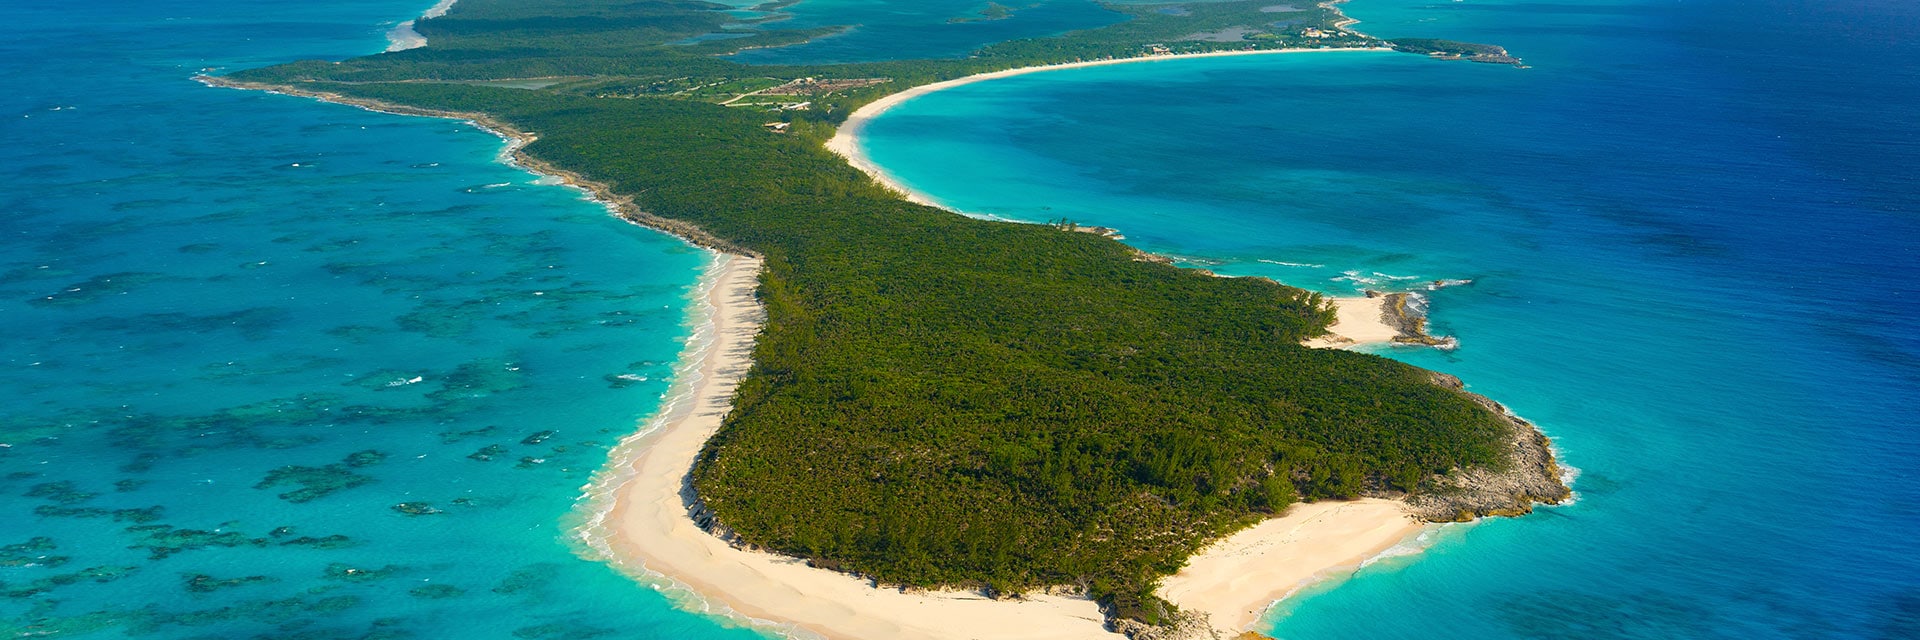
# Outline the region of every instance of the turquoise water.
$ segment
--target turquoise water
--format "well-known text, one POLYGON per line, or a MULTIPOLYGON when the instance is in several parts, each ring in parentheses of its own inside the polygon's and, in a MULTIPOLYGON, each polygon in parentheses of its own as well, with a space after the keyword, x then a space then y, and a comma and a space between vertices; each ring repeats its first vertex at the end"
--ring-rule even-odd
POLYGON ((679 241, 619 222, 578 193, 495 161, 503 141, 463 123, 383 115, 287 97, 204 87, 189 80, 195 71, 380 51, 384 29, 426 5, 387 0, 319 3, 15 3, 0 31, 0 67, 10 90, 0 97, 0 176, 8 185, 0 229, 0 411, 0 634, 6 637, 303 638, 757 637, 675 609, 664 596, 587 557, 571 536, 580 492, 614 445, 656 407, 687 330, 687 296, 707 259, 679 241))
POLYGON ((1418 289, 1437 279, 1473 281, 1430 292, 1436 330, 1461 338, 1457 352, 1387 348, 1381 354, 1454 374, 1543 426, 1578 474, 1576 503, 1520 518, 1440 528, 1423 554, 1390 558, 1281 604, 1263 626, 1279 638, 1920 638, 1920 490, 1912 483, 1920 441, 1911 409, 1920 406, 1920 351, 1909 336, 1920 315, 1920 218, 1920 121, 1920 10, 1897 2, 1425 2, 1359 0, 1345 7, 1375 35, 1448 37, 1505 44, 1535 68, 1437 62, 1395 53, 1326 53, 1157 62, 1028 75, 941 92, 901 105, 869 126, 869 153, 907 183, 962 211, 1032 221, 1067 219, 1119 228, 1130 243, 1229 275, 1261 275, 1335 294, 1363 288, 1418 289))

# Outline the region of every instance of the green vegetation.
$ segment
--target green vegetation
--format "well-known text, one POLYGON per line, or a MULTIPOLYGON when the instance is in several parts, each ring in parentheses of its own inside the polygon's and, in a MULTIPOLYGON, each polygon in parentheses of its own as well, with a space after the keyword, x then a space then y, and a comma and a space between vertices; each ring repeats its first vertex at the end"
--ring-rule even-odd
POLYGON ((1409 53, 1415 53, 1450 59, 1462 59, 1479 62, 1520 65, 1521 61, 1518 58, 1511 56, 1507 50, 1499 46, 1434 39, 1403 38, 1393 41, 1391 45, 1394 50, 1409 53))
MULTIPOLYGON (((462 0, 447 16, 419 23, 432 47, 332 63, 304 62, 235 74, 234 78, 429 110, 479 114, 539 137, 525 153, 605 184, 657 216, 687 223, 767 258, 760 294, 769 317, 731 414, 695 467, 694 486, 717 517, 746 541, 895 584, 980 586, 1007 593, 1049 585, 1083 585, 1119 616, 1155 622, 1169 610, 1150 588, 1204 543, 1304 499, 1340 498, 1383 489, 1418 490, 1433 473, 1505 462, 1507 423, 1463 394, 1431 384, 1429 372, 1380 357, 1299 347, 1333 320, 1318 295, 1255 278, 1226 279, 1162 264, 1100 235, 967 218, 902 200, 821 148, 833 124, 862 102, 916 84, 988 70, 1093 57, 1139 55, 1155 45, 1181 50, 1288 46, 1304 26, 1339 32, 1331 9, 1273 12, 1272 1, 1114 7, 1135 18, 1105 29, 993 45, 966 59, 803 67, 747 67, 710 54, 808 36, 791 32, 673 45, 731 24, 713 3, 659 0, 462 0), (777 112, 719 105, 743 94, 783 86, 821 87, 817 94, 779 97, 811 106, 777 112), (1180 38, 1237 26, 1267 37, 1228 43, 1180 38), (787 84, 801 78, 872 79, 851 83, 787 84), (762 127, 771 118, 794 122, 786 135, 762 127), (558 82, 498 86, 498 80, 557 78, 558 82)), ((330 468, 289 470, 265 481, 310 484, 312 474, 352 475, 330 468)), ((1315 42, 1338 46, 1379 44, 1350 34, 1315 42)))

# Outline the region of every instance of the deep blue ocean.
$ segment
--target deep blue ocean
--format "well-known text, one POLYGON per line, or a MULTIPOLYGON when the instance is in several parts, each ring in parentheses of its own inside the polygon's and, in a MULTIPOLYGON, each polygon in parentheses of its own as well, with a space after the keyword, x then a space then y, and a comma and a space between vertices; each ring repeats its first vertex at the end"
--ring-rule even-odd
POLYGON ((1424 553, 1393 557, 1282 603, 1263 625, 1279 638, 1920 638, 1920 418, 1920 342, 1920 46, 1920 6, 1888 0, 1449 2, 1357 0, 1343 8, 1373 35, 1439 37, 1504 44, 1534 68, 1432 61, 1405 54, 1343 52, 1158 62, 1043 73, 960 87, 905 103, 868 127, 871 156, 912 186, 961 211, 1031 221, 1064 219, 1118 228, 1132 244, 1228 275, 1260 275, 1330 293, 1421 289, 1432 280, 1472 279, 1472 284, 1430 292, 1435 329, 1461 339, 1459 350, 1385 349, 1379 354, 1451 373, 1543 426, 1577 475, 1577 502, 1522 518, 1438 528, 1424 553))
MULTIPOLYGON (((1381 354, 1453 373, 1545 427, 1578 475, 1578 502, 1525 517, 1436 529, 1423 552, 1386 559, 1282 603, 1269 627, 1280 638, 1920 638, 1919 347, 1911 337, 1920 317, 1920 8, 1890 1, 1446 2, 1359 0, 1344 7, 1373 32, 1502 43, 1534 66, 1525 70, 1380 53, 1288 55, 1117 66, 975 84, 908 103, 869 128, 873 156, 915 186, 964 211, 1035 221, 1064 218, 1119 227, 1133 244, 1229 275, 1262 275, 1330 293, 1471 278, 1431 294, 1436 330, 1462 339, 1458 351, 1386 350, 1381 354)), ((582 491, 616 443, 657 407, 688 330, 688 296, 706 257, 676 240, 619 222, 577 193, 498 162, 503 142, 470 126, 197 85, 193 73, 381 51, 384 31, 430 2, 13 1, 1 20, 0 180, 0 490, 0 632, 8 637, 297 638, 747 638, 600 563, 576 539, 582 491)), ((789 26, 866 23, 845 35, 741 57, 764 62, 956 55, 982 43, 1104 24, 1113 16, 1074 0, 1021 4, 1009 20, 949 23, 983 8, 970 2, 807 0, 789 26)))

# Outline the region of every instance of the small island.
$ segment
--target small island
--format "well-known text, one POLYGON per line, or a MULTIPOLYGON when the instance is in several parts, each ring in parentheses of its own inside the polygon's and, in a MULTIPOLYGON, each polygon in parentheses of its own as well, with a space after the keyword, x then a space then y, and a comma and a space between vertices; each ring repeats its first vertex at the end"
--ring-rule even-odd
MULTIPOLYGON (((1147 257, 1105 233, 966 218, 901 192, 844 140, 886 105, 944 86, 1042 69, 1147 61, 1178 55, 1241 55, 1328 50, 1457 51, 1382 40, 1357 32, 1332 3, 1302 8, 1268 1, 1109 5, 1130 19, 1102 28, 990 45, 965 58, 828 65, 743 65, 726 57, 741 50, 797 44, 838 29, 778 30, 777 4, 743 19, 717 3, 606 0, 464 0, 412 25, 426 45, 351 60, 302 62, 202 79, 208 84, 302 95, 396 113, 470 120, 511 139, 516 162, 588 190, 627 218, 720 253, 702 289, 705 324, 680 371, 686 398, 616 456, 601 537, 608 552, 752 618, 786 620, 837 637, 939 637, 870 612, 934 601, 922 623, 998 623, 1036 637, 1203 637, 1244 627, 1245 602, 1210 610, 1206 571, 1215 549, 1243 549, 1265 523, 1320 521, 1351 511, 1383 523, 1363 539, 1394 541, 1419 524, 1518 514, 1569 496, 1540 430, 1446 375, 1338 347, 1372 340, 1340 335, 1374 324, 1411 343, 1426 332, 1390 295, 1351 305, 1260 278, 1221 278, 1147 257), (853 612, 824 623, 749 604, 823 595, 853 612), (1049 609, 1046 615, 1006 614, 1013 600, 1049 609)), ((1279 570, 1249 601, 1268 602, 1324 566, 1279 570)), ((1380 550, 1373 542, 1314 553, 1364 556, 1380 550)), ((1325 544, 1356 532, 1328 528, 1316 540, 1325 544)))
POLYGON ((1513 56, 1504 48, 1499 46, 1434 39, 1401 38, 1391 41, 1392 48, 1397 51, 1427 55, 1438 59, 1455 60, 1465 60, 1475 62, 1524 66, 1523 61, 1513 56))

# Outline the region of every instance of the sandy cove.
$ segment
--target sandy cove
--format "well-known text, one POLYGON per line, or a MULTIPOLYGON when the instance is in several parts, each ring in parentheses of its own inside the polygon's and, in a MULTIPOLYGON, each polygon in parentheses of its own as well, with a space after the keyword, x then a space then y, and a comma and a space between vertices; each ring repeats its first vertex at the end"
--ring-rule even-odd
POLYGON ((1186 611, 1204 613, 1217 635, 1224 640, 1239 637, 1249 630, 1272 605, 1307 585, 1351 570, 1418 535, 1427 525, 1410 516, 1402 502, 1370 498, 1347 502, 1327 501, 1294 505, 1284 516, 1271 519, 1217 541, 1194 556, 1180 572, 1165 579, 1155 593, 1186 611))
POLYGON ((1305 341, 1306 346, 1317 348, 1345 348, 1375 344, 1391 344, 1402 332, 1386 321, 1385 297, 1354 296, 1329 298, 1336 311, 1336 320, 1329 326, 1327 335, 1305 341))

